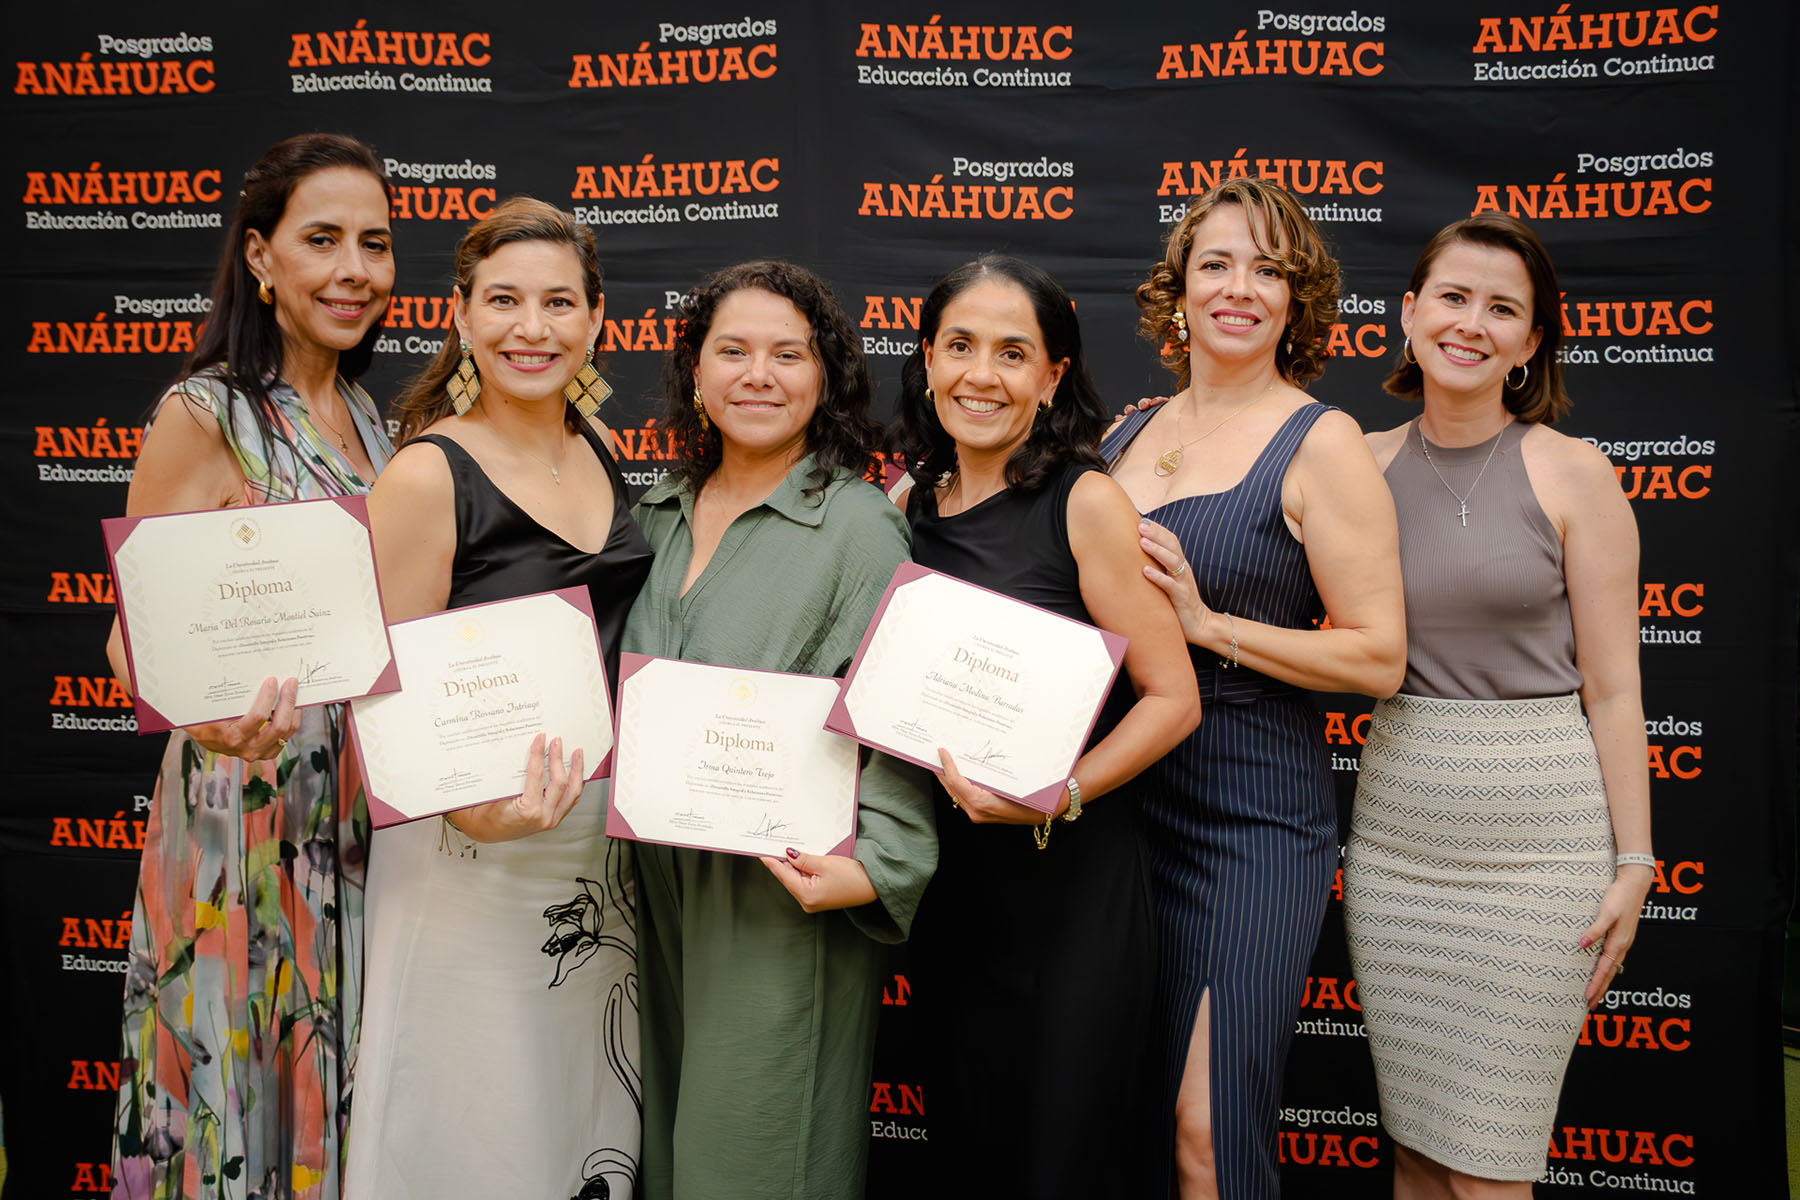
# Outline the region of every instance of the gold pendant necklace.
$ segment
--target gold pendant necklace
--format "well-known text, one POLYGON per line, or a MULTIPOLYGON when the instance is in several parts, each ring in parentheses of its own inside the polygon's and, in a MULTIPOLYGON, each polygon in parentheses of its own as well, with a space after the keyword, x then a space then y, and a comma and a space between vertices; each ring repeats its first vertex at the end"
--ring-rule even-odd
MULTIPOLYGON (((1231 413, 1200 435, 1186 441, 1178 441, 1178 445, 1159 456, 1153 467, 1154 474, 1159 477, 1167 477, 1175 473, 1183 461, 1185 449, 1210 436, 1236 417, 1259 403, 1281 379, 1278 373, 1256 398, 1231 413)), ((1180 412, 1176 417, 1178 440, 1180 435, 1180 412)))
POLYGON ((533 459, 548 470, 555 485, 560 486, 561 482, 559 470, 547 461, 515 442, 510 438, 500 432, 490 421, 489 428, 507 445, 533 459))

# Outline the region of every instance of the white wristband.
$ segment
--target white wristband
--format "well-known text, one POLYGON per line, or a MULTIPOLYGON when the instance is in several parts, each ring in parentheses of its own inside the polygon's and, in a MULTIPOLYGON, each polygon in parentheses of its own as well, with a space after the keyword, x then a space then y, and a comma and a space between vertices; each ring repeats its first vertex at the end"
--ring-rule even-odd
POLYGON ((1657 861, 1652 854, 1642 853, 1619 853, 1615 860, 1615 868, 1627 865, 1641 865, 1656 869, 1657 861))

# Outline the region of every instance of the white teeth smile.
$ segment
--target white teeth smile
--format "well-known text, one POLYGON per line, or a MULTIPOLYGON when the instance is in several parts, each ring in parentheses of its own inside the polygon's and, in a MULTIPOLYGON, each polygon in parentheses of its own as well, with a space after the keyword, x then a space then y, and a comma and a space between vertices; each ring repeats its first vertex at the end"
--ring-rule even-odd
POLYGON ((1227 314, 1218 314, 1215 318, 1219 323, 1231 326, 1242 327, 1252 326, 1257 323, 1256 318, 1227 314))
POLYGON ((1488 356, 1481 352, 1461 347, 1446 344, 1442 344, 1440 347, 1446 355, 1460 361, 1473 363, 1485 360, 1488 356))
POLYGON ((520 365, 541 365, 552 361, 555 355, 545 354, 529 354, 509 353, 504 356, 510 361, 520 365))
POLYGON ((957 398, 957 403, 966 410, 975 413, 986 413, 995 411, 1004 406, 999 401, 991 401, 961 398, 957 398))

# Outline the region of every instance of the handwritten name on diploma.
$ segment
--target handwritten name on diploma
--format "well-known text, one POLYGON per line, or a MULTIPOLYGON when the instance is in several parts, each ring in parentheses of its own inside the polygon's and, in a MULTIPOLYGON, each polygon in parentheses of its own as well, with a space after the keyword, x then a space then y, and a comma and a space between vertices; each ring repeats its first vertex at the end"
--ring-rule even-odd
POLYGON ((950 691, 957 692, 984 703, 1017 714, 1023 714, 1024 705, 1020 702, 983 689, 971 681, 943 675, 934 670, 927 673, 926 680, 950 691))

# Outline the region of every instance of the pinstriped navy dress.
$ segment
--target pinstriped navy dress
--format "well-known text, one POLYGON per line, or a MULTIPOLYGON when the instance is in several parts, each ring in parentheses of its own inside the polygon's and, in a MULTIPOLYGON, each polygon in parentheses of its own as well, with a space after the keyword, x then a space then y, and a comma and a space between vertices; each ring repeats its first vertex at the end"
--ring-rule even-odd
MULTIPOLYGON (((1336 814, 1320 719, 1302 690, 1245 668, 1221 669, 1212 653, 1190 646, 1205 714, 1195 733, 1137 780, 1160 947, 1156 1026, 1163 1087, 1162 1170, 1173 1168, 1174 1105, 1201 996, 1211 991, 1211 1092, 1215 1168, 1221 1195, 1234 1200, 1279 1196, 1275 1127, 1287 1052, 1337 860, 1336 814)), ((1204 601, 1215 611, 1281 626, 1308 628, 1323 611, 1301 544, 1288 532, 1281 504, 1282 480, 1304 436, 1329 407, 1309 402, 1288 417, 1238 485, 1224 492, 1180 498, 1145 514, 1178 536, 1204 601)), ((1152 415, 1141 411, 1126 418, 1102 445, 1109 463, 1121 455, 1152 415)))

